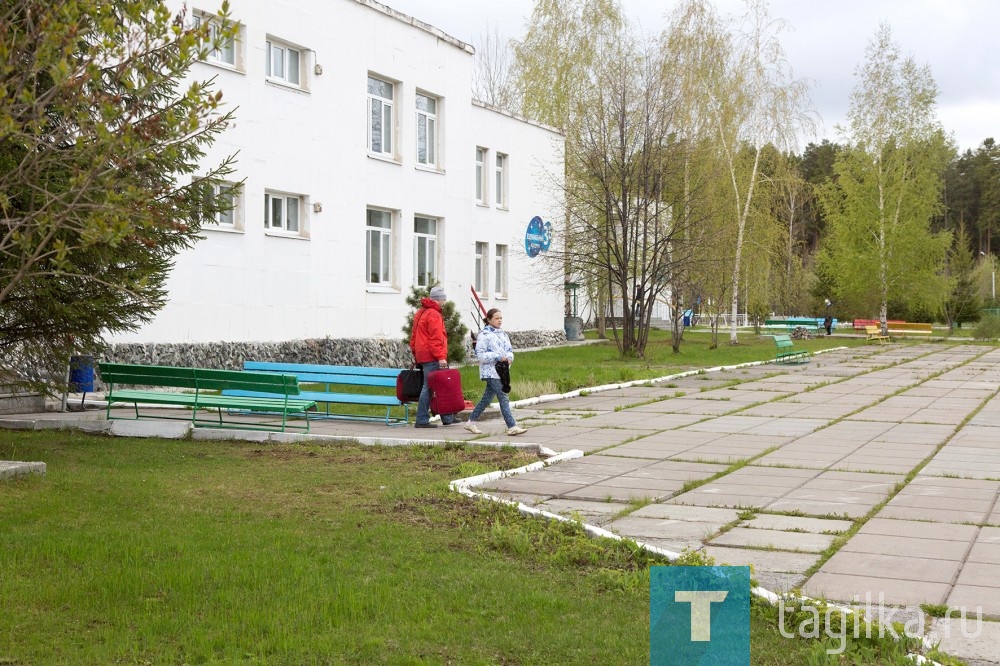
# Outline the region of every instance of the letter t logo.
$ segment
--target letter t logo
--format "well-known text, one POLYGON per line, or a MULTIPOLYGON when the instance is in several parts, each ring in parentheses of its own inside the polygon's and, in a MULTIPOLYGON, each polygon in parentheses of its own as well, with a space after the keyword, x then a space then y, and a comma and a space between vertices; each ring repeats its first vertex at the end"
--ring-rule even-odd
POLYGON ((691 642, 707 642, 711 640, 711 603, 725 601, 729 591, 675 591, 674 598, 675 602, 691 603, 691 642))

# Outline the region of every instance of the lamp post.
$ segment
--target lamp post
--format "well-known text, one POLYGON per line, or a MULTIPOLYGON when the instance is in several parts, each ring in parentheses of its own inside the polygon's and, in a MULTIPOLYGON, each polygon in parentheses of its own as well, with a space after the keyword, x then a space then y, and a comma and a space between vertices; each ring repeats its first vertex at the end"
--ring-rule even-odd
MULTIPOLYGON (((991 252, 989 256, 991 261, 991 291, 993 304, 996 304, 995 273, 996 275, 995 255, 991 252)), ((986 252, 980 251, 980 256, 986 256, 986 252)))

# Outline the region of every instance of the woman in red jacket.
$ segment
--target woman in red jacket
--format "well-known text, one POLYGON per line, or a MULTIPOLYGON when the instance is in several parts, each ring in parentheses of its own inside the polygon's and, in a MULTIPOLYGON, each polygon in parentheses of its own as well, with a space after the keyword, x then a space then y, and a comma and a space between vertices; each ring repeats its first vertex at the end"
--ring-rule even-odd
MULTIPOLYGON (((447 355, 448 343, 441 304, 447 300, 446 293, 441 286, 431 288, 429 297, 421 300, 422 307, 414 316, 410 341, 410 345, 415 361, 423 366, 424 382, 418 401, 415 428, 432 428, 438 426, 429 422, 430 416, 430 390, 428 384, 428 376, 436 370, 448 368, 447 355)), ((447 426, 456 422, 453 414, 441 415, 442 424, 447 426)))

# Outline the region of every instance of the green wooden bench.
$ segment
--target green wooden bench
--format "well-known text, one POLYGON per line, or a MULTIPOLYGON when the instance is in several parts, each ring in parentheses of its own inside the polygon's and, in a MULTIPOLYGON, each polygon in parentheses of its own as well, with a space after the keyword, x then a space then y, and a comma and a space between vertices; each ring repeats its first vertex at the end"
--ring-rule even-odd
MULTIPOLYGON (((385 422, 386 425, 403 425, 407 423, 409 406, 398 399, 395 394, 396 378, 402 369, 368 367, 252 361, 248 360, 242 365, 245 372, 278 372, 294 375, 302 386, 301 397, 310 399, 323 406, 323 410, 311 415, 312 418, 326 418, 385 422), (331 404, 356 405, 366 405, 385 408, 385 416, 370 416, 342 411, 338 412, 331 411, 331 404), (392 409, 402 406, 402 415, 393 417, 392 409), (353 386, 354 392, 344 391, 342 387, 353 386)), ((245 396, 268 396, 260 389, 251 391, 227 389, 224 395, 245 396)))
MULTIPOLYGON (((787 333, 791 333, 795 328, 802 327, 814 332, 825 332, 825 328, 823 325, 823 318, 797 317, 786 317, 788 318, 767 319, 763 322, 765 330, 781 330, 787 333)), ((836 327, 837 323, 837 319, 833 319, 833 326, 836 327)))
POLYGON ((275 373, 249 373, 241 371, 101 362, 98 367, 101 379, 107 386, 107 419, 124 418, 111 416, 111 405, 121 403, 132 404, 136 413, 133 419, 154 418, 190 421, 194 427, 214 427, 248 429, 280 430, 284 432, 288 427, 309 432, 309 419, 305 418, 307 411, 316 409, 316 401, 296 397, 300 393, 295 375, 275 373), (139 404, 150 405, 179 406, 191 409, 190 416, 179 416, 139 414, 139 404), (235 412, 281 416, 280 425, 274 421, 223 421, 223 412, 235 412), (236 389, 268 392, 269 397, 252 397, 221 395, 220 391, 236 389), (137 389, 121 389, 120 385, 188 389, 184 392, 137 389), (203 418, 198 414, 207 410, 217 410, 217 418, 203 418), (290 415, 304 417, 304 425, 288 423, 290 415))
POLYGON ((809 351, 800 349, 794 349, 792 339, 787 335, 773 335, 776 346, 776 354, 775 363, 804 363, 810 361, 810 355, 809 351))

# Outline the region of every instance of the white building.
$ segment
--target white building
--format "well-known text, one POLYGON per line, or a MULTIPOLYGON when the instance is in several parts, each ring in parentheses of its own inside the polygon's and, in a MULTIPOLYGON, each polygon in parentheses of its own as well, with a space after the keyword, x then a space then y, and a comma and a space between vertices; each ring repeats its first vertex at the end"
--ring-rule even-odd
MULTIPOLYGON (((547 183, 562 173, 563 137, 556 131, 486 107, 471 98, 473 48, 437 29, 371 0, 273 0, 232 3, 241 34, 232 48, 215 53, 192 73, 201 80, 214 75, 226 105, 237 108, 235 122, 213 147, 209 164, 238 151, 235 180, 245 179, 232 215, 225 215, 195 248, 179 256, 169 282, 170 301, 153 322, 136 332, 115 337, 111 342, 162 342, 275 341, 317 338, 401 338, 410 286, 438 278, 468 325, 473 325, 470 285, 475 285, 486 308, 500 307, 510 330, 563 330, 563 282, 545 285, 524 244, 531 218, 555 219, 560 202, 547 183)), ((208 0, 194 0, 194 15, 210 21, 208 0)))

